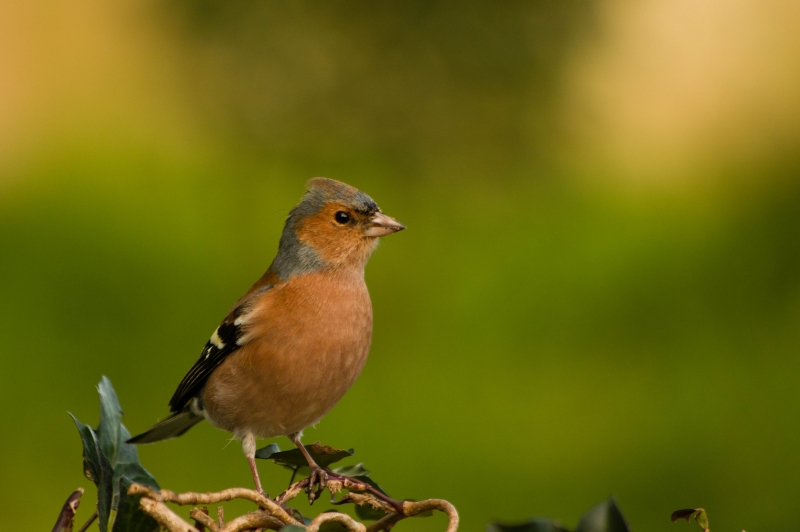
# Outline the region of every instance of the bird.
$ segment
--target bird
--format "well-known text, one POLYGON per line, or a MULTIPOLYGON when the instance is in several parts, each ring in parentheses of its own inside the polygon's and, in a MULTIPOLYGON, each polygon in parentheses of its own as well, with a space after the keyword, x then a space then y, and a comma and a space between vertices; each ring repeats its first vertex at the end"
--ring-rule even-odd
POLYGON ((372 306, 364 275, 365 267, 380 238, 407 228, 382 212, 375 201, 363 191, 339 181, 319 177, 308 180, 302 200, 290 211, 281 234, 277 254, 263 276, 238 300, 207 341, 197 361, 185 375, 169 402, 170 416, 127 442, 133 444, 145 444, 178 437, 203 420, 239 439, 258 493, 264 494, 255 462, 257 439, 287 436, 302 453, 309 465, 309 495, 314 486, 325 487, 328 473, 317 465, 300 440, 304 429, 317 423, 342 398, 362 371, 369 353, 373 325, 372 306))

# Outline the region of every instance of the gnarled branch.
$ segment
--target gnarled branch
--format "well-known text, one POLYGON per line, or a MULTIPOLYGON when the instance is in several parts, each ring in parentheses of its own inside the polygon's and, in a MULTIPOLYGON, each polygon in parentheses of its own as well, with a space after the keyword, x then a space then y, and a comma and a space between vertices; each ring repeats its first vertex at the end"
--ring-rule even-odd
MULTIPOLYGON (((361 481, 350 482, 342 480, 342 485, 334 488, 353 490, 346 494, 337 504, 350 503, 365 505, 388 513, 384 517, 367 527, 345 514, 338 512, 326 512, 319 515, 307 526, 293 517, 278 503, 255 491, 243 488, 232 488, 215 493, 186 493, 180 494, 167 490, 156 491, 138 484, 132 484, 128 494, 141 496, 140 507, 157 521, 159 525, 171 532, 197 532, 195 528, 170 510, 164 503, 169 502, 180 505, 199 504, 211 504, 238 499, 248 500, 258 505, 260 509, 236 518, 226 524, 216 523, 205 513, 197 509, 192 510, 190 517, 213 532, 239 532, 247 530, 264 529, 278 530, 288 524, 299 526, 309 532, 317 532, 324 523, 337 522, 350 532, 377 532, 390 529, 401 520, 434 510, 441 511, 448 516, 447 532, 457 532, 459 517, 453 505, 443 499, 431 499, 423 501, 395 501, 381 493, 379 498, 373 489, 365 490, 361 481)), ((304 480, 294 484, 277 499, 282 503, 302 492, 304 480)), ((220 516, 223 510, 219 507, 220 516)))

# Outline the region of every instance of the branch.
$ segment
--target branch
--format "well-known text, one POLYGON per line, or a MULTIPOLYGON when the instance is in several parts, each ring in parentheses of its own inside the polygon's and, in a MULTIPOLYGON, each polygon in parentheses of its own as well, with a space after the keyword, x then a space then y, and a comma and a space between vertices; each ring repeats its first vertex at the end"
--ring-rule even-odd
POLYGON ((278 503, 255 491, 243 488, 232 488, 216 493, 188 493, 178 494, 168 490, 156 491, 140 484, 131 484, 128 494, 141 496, 140 507, 157 521, 161 527, 171 532, 197 532, 197 528, 184 521, 167 507, 163 502, 169 502, 181 505, 200 504, 211 504, 238 499, 244 499, 256 503, 260 509, 234 519, 224 525, 222 521, 222 506, 218 507, 220 522, 216 523, 204 512, 196 508, 191 511, 190 517, 212 532, 239 532, 247 530, 265 529, 278 530, 286 525, 295 525, 309 532, 318 532, 324 523, 337 523, 350 532, 378 532, 391 529, 400 520, 434 510, 440 511, 448 515, 447 532, 457 532, 460 517, 453 505, 443 499, 431 499, 423 501, 395 501, 384 495, 379 499, 373 491, 364 489, 365 483, 342 477, 341 485, 335 487, 335 492, 343 487, 350 490, 362 490, 362 494, 352 491, 334 504, 352 503, 369 506, 387 513, 384 517, 367 527, 345 514, 337 512, 326 512, 319 515, 307 526, 290 515, 280 504, 301 492, 307 480, 295 483, 278 498, 278 503))

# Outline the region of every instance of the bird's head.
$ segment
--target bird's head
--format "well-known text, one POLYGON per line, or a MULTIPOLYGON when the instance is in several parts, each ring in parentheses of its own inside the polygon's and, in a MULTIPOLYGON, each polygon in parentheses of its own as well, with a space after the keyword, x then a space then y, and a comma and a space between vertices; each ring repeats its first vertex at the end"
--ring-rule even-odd
POLYGON ((273 270, 282 278, 327 268, 362 268, 377 245, 379 238, 405 229, 404 225, 383 214, 377 204, 365 193, 347 184, 325 178, 313 178, 307 184, 308 190, 298 205, 290 212, 281 239, 278 255, 273 263, 273 270))

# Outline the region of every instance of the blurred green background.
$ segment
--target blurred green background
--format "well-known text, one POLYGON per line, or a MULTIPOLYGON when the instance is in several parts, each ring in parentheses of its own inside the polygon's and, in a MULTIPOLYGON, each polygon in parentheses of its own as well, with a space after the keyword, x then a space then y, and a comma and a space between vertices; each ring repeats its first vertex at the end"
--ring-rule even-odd
MULTIPOLYGON (((798 526, 800 331, 800 4, 789 0, 462 2, 289 2, 178 0, 167 2, 18 2, 0 1, 0 324, 5 354, 0 359, 0 391, 5 435, 0 442, 0 492, 7 529, 48 530, 66 496, 78 485, 89 488, 78 521, 90 515, 95 490, 81 474, 81 442, 66 410, 94 426, 98 418, 97 382, 104 373, 114 381, 132 433, 165 416, 167 401, 222 316, 271 262, 285 215, 301 196, 305 179, 322 174, 361 187, 410 229, 385 240, 366 270, 376 315, 371 359, 352 391, 305 439, 354 449, 390 493, 399 498, 446 497, 460 509, 464 530, 481 530, 489 520, 550 516, 572 527, 585 509, 614 493, 635 531, 678 531, 667 518, 677 508, 704 506, 715 530, 784 530, 798 526)), ((251 483, 239 445, 205 424, 181 439, 141 448, 142 463, 169 489, 204 491, 251 483)), ((264 463, 260 474, 273 494, 289 480, 286 472, 264 463)), ((442 530, 444 517, 398 524, 400 530, 442 530)))

